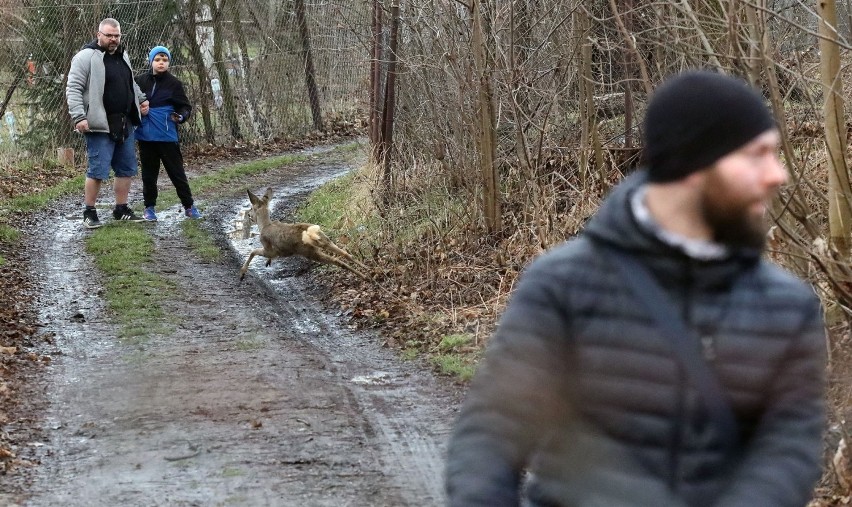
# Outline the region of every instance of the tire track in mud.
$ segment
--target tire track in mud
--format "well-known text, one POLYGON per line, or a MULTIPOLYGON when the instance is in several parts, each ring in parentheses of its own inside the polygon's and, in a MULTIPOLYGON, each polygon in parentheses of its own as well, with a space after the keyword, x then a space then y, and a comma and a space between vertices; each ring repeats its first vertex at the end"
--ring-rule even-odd
MULTIPOLYGON (((35 263, 44 273, 39 301, 46 330, 56 333, 55 343, 62 353, 49 369, 46 391, 50 407, 45 417, 48 440, 40 445, 37 456, 41 461, 27 505, 218 505, 393 506, 442 504, 443 449, 458 396, 415 363, 402 363, 373 336, 349 330, 304 291, 310 277, 281 276, 282 260, 265 269, 257 260, 243 284, 237 278, 244 245, 234 241, 231 263, 203 265, 192 256, 179 230, 180 212, 172 207, 157 224, 125 225, 150 227, 155 240, 156 270, 177 283, 180 296, 161 301, 172 320, 170 333, 135 342, 118 340, 100 299, 98 273, 83 250, 84 231, 77 221, 60 222, 56 227, 43 227, 34 247, 35 263)), ((265 176, 268 182, 287 181, 275 197, 292 197, 345 170, 341 166, 316 165, 265 176)), ((235 198, 207 205, 205 227, 222 236, 242 200, 235 198)))
MULTIPOLYGON (((286 299, 287 305, 281 309, 294 324, 294 328, 305 340, 319 348, 333 363, 337 371, 352 383, 351 390, 362 412, 373 429, 380 434, 386 457, 385 471, 397 483, 407 485, 405 496, 409 505, 443 505, 443 464, 444 446, 454 414, 453 409, 458 403, 457 394, 445 385, 441 386, 431 374, 410 364, 401 363, 393 352, 380 346, 381 338, 367 333, 351 333, 325 312, 317 311, 317 303, 304 296, 304 281, 296 276, 279 276, 282 263, 299 263, 297 259, 275 260, 267 269, 261 260, 255 260, 250 268, 251 275, 277 298, 286 299)), ((276 204, 293 201, 294 197, 339 174, 333 166, 328 174, 303 178, 289 177, 286 185, 275 186, 270 208, 274 219, 276 204)), ((253 239, 234 239, 231 244, 242 260, 260 243, 253 239)), ((251 207, 246 198, 237 209, 251 207)), ((231 223, 239 221, 240 215, 236 214, 231 223)))

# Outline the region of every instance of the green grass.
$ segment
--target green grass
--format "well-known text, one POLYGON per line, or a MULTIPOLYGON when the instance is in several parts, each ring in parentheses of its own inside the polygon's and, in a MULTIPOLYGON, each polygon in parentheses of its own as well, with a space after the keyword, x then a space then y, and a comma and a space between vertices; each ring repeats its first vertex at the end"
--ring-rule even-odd
POLYGON ((306 222, 329 226, 339 222, 351 205, 351 191, 355 177, 355 172, 351 172, 341 177, 323 185, 310 194, 305 203, 298 211, 299 219, 306 222))
POLYGON ((472 379, 476 368, 475 364, 457 354, 437 354, 431 357, 431 361, 435 364, 441 373, 453 376, 463 381, 468 381, 472 379))
POLYGON ((479 356, 479 352, 470 350, 469 346, 473 341, 473 335, 464 334, 452 334, 444 336, 437 345, 438 353, 434 354, 430 357, 431 362, 436 366, 441 373, 455 377, 463 381, 469 381, 473 376, 476 368, 476 364, 479 356))
POLYGON ((222 252, 215 242, 212 235, 207 231, 201 227, 200 221, 196 220, 185 220, 180 223, 182 231, 194 253, 205 262, 216 263, 221 261, 222 257, 222 252))
POLYGON ((242 181, 248 176, 259 174, 271 169, 304 161, 309 160, 311 156, 307 154, 287 154, 254 161, 247 162, 234 165, 221 170, 215 173, 202 175, 192 179, 190 183, 193 191, 199 193, 221 187, 236 182, 242 181))
POLYGON ((84 183, 84 175, 62 182, 44 191, 31 194, 27 194, 8 199, 0 200, 0 242, 12 243, 18 241, 21 236, 21 232, 8 224, 2 223, 3 217, 7 216, 13 212, 28 213, 43 209, 51 201, 65 195, 80 191, 84 183))
MULTIPOLYGON (((137 224, 109 223, 103 227, 92 232, 85 241, 85 249, 94 256, 96 266, 103 273, 104 298, 108 307, 121 327, 120 338, 127 343, 141 343, 153 334, 168 334, 174 326, 158 302, 177 295, 177 286, 167 278, 152 272, 150 266, 154 245, 150 232, 137 224)), ((271 169, 312 160, 313 154, 288 154, 238 164, 191 179, 191 186, 196 193, 207 192, 214 195, 218 192, 232 193, 235 186, 250 176, 261 174, 271 169)), ((10 225, 2 224, 2 218, 14 212, 29 213, 43 209, 51 202, 63 196, 79 192, 85 184, 85 177, 81 175, 61 182, 47 190, 0 201, 0 242, 18 242, 22 233, 10 225)), ((182 221, 181 228, 195 255, 208 262, 220 262, 222 253, 210 234, 195 221, 182 221)), ((362 148, 359 143, 353 142, 333 148, 332 153, 356 153, 362 148)), ((172 206, 179 201, 173 194, 161 197, 160 207, 172 206)), ((248 349, 257 345, 249 342, 241 345, 248 349)), ((0 257, 0 266, 7 261, 0 257)))
POLYGON ((85 181, 85 176, 79 176, 60 183, 41 192, 30 194, 26 194, 2 201, 0 201, 0 215, 13 211, 26 213, 37 211, 43 208, 50 202, 60 197, 77 192, 81 192, 85 181))
POLYGON ((372 239, 378 236, 377 231, 381 231, 381 219, 373 212, 371 203, 362 191, 361 176, 356 170, 325 184, 313 191, 302 206, 298 209, 296 214, 299 221, 319 224, 334 241, 357 257, 364 257, 371 249, 369 244, 372 239), (346 241, 340 241, 345 237, 346 241))
POLYGON ((262 348, 267 344, 262 340, 254 338, 256 339, 243 339, 235 341, 235 349, 242 351, 248 351, 257 350, 262 348))
POLYGON ((401 353, 402 359, 406 361, 412 361, 419 356, 419 349, 415 348, 404 348, 401 353))
POLYGON ((442 352, 451 352, 456 351, 473 341, 473 337, 468 334, 451 334, 443 337, 441 341, 438 345, 438 349, 442 352))
POLYGON ((15 242, 19 239, 21 235, 20 231, 10 226, 0 223, 0 242, 9 243, 15 242))
POLYGON ((167 279, 149 270, 153 248, 153 241, 149 233, 137 224, 111 223, 93 232, 85 241, 86 250, 95 257, 95 264, 102 273, 105 287, 104 297, 109 309, 113 312, 122 328, 120 335, 122 339, 138 342, 154 334, 166 333, 172 326, 158 301, 175 294, 175 285, 167 279))
POLYGON ((237 468, 231 467, 225 467, 222 471, 222 477, 228 478, 229 477, 239 477, 245 475, 245 471, 237 468))

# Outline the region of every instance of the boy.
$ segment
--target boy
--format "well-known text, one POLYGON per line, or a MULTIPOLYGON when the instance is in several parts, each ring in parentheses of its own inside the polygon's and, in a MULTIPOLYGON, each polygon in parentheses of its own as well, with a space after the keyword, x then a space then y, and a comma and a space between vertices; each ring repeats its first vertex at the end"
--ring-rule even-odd
POLYGON ((184 168, 182 155, 178 141, 177 124, 185 122, 191 113, 192 108, 186 96, 181 81, 168 72, 171 54, 165 46, 155 46, 149 54, 150 71, 135 77, 136 81, 150 101, 148 114, 142 117, 142 124, 136 133, 139 149, 143 186, 144 211, 142 216, 149 221, 157 221, 155 209, 158 192, 157 181, 161 161, 189 218, 196 219, 203 217, 195 206, 184 168))

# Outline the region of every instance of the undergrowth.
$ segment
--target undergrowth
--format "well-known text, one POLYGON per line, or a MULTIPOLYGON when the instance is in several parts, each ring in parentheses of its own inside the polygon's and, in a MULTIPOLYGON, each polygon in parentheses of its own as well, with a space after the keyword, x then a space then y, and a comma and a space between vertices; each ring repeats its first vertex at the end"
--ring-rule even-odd
POLYGON ((424 358, 442 373, 464 381, 470 379, 499 304, 495 304, 503 276, 515 274, 492 266, 499 265, 492 249, 472 239, 463 226, 471 212, 471 202, 441 186, 423 186, 393 201, 379 203, 371 189, 376 181, 369 166, 327 184, 313 192, 297 213, 300 221, 320 224, 335 241, 371 266, 374 282, 355 286, 351 279, 335 281, 337 301, 362 326, 380 328, 389 345, 397 347, 404 359, 424 358))

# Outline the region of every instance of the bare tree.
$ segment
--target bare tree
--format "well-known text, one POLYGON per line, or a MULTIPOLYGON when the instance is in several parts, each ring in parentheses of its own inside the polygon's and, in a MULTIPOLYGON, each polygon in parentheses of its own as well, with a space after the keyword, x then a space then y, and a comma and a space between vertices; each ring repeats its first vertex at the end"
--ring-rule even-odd
POLYGON ((310 34, 306 16, 304 0, 294 0, 296 20, 298 27, 302 50, 302 55, 304 66, 305 82, 309 100, 314 128, 317 130, 323 130, 322 114, 319 101, 319 95, 316 82, 316 73, 314 68, 310 34))
POLYGON ((840 257, 845 260, 849 258, 850 236, 852 232, 852 209, 849 201, 852 190, 850 183, 846 158, 846 124, 844 118, 844 107, 837 27, 837 13, 835 0, 817 0, 817 11, 820 16, 819 30, 820 36, 819 43, 821 55, 821 79, 824 91, 824 106, 825 138, 829 167, 829 187, 828 191, 830 240, 840 257))

